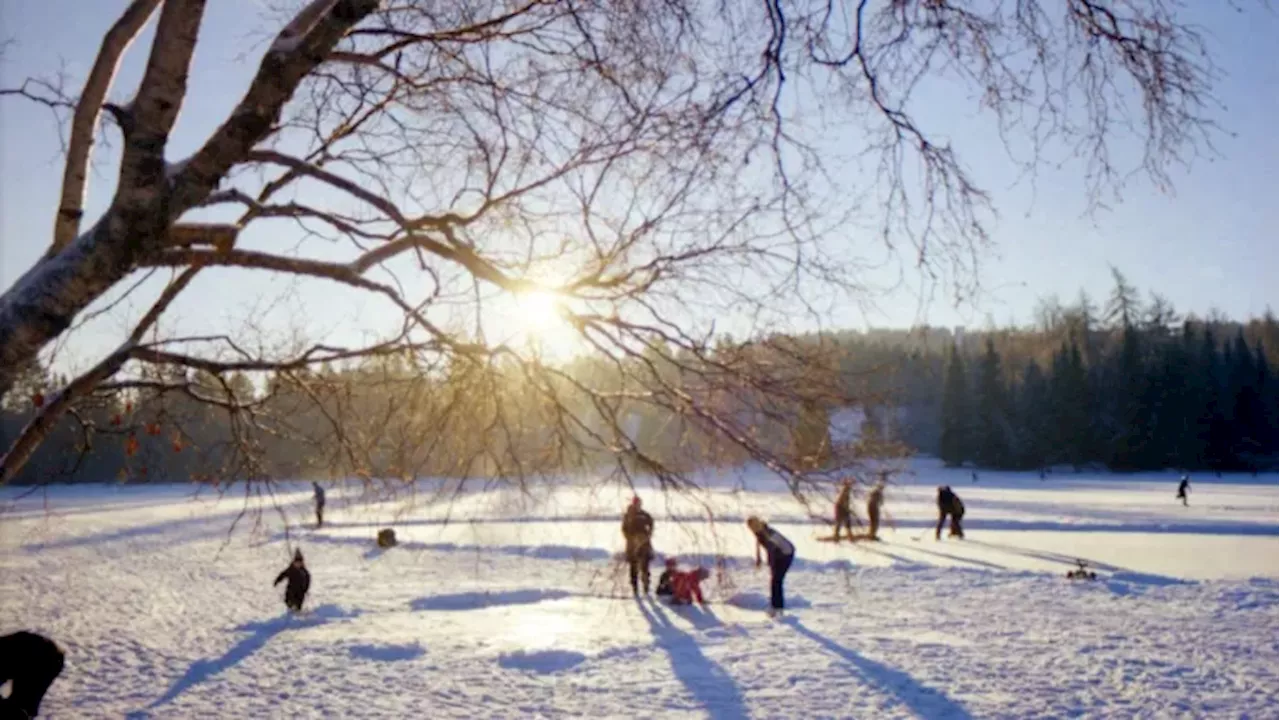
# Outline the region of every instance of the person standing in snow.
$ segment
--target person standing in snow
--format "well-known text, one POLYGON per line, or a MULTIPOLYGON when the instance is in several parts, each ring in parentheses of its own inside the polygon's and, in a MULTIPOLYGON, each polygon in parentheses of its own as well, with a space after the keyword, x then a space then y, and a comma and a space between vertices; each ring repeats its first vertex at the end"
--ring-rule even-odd
POLYGON ((841 528, 845 529, 848 538, 852 543, 854 539, 852 527, 853 514, 850 505, 850 498, 853 481, 847 478, 841 482, 840 489, 834 504, 835 512, 835 527, 834 542, 840 542, 841 528))
POLYGON ((745 522, 756 538, 756 567, 761 565, 760 548, 764 547, 768 556, 771 578, 771 601, 770 616, 776 616, 784 610, 784 578, 794 559, 795 547, 790 541, 757 517, 751 516, 745 522))
POLYGON ((962 502, 949 486, 938 486, 937 502, 939 517, 935 532, 935 539, 940 540, 942 527, 945 521, 950 517, 950 536, 958 537, 963 539, 964 535, 961 523, 965 510, 962 502))
POLYGON ((322 527, 323 523, 323 514, 325 506, 325 491, 319 484, 313 481, 316 519, 317 519, 317 528, 322 527))
POLYGON ((38 716, 40 704, 49 688, 65 666, 65 654, 51 639, 24 630, 0 637, 0 685, 10 683, 10 690, 8 698, 0 696, 0 718, 33 718, 38 716))
POLYGON ((1187 493, 1189 490, 1189 477, 1184 474, 1181 478, 1178 488, 1176 498, 1182 500, 1184 506, 1188 506, 1188 500, 1187 493))
POLYGON ((654 524, 652 516, 643 510, 640 497, 634 496, 622 519, 622 531, 625 543, 625 553, 629 568, 629 579, 634 595, 638 596, 641 580, 646 595, 650 593, 650 576, 649 567, 653 553, 651 540, 654 524))
POLYGON ((281 581, 287 580, 284 598, 287 608, 292 611, 296 612, 300 611, 310 586, 311 578, 300 549, 297 549, 289 566, 279 574, 273 583, 273 587, 279 585, 281 581))
POLYGON ((883 478, 875 484, 869 494, 867 501, 867 510, 869 521, 869 536, 872 541, 878 540, 878 530, 885 486, 883 478))

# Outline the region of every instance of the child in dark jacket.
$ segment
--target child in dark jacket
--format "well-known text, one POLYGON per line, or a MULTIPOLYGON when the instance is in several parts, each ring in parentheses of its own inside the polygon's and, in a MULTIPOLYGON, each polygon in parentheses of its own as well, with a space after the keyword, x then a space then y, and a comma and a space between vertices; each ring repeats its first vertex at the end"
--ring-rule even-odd
POLYGON ((296 550, 290 566, 280 573, 272 586, 278 586, 281 581, 287 580, 284 599, 287 607, 292 611, 296 612, 300 611, 310 586, 310 574, 306 567, 300 550, 296 550))
POLYGON ((673 594, 672 582, 673 576, 678 572, 677 567, 677 560, 671 556, 665 559, 665 568, 659 578, 655 593, 660 596, 669 596, 673 594))

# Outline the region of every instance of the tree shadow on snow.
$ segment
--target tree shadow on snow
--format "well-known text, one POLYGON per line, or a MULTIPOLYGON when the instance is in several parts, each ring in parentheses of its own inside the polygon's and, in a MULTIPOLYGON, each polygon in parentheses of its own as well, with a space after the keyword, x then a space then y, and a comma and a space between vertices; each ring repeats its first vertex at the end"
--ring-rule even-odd
POLYGON ((1190 581, 1158 574, 1141 572, 1079 556, 1025 548, 1013 544, 978 541, 968 541, 990 548, 1031 558, 1060 563, 1071 568, 1075 568, 1078 560, 1084 560, 1090 568, 1112 573, 1111 579, 1131 583, 1158 586, 1190 584, 1190 581))
POLYGON ((907 547, 908 552, 916 552, 970 565, 981 568, 1002 571, 1011 569, 999 564, 974 558, 970 558, 945 552, 938 550, 932 550, 921 547, 907 547))
MULTIPOLYGON (((234 632, 246 632, 250 633, 218 658, 197 660, 190 665, 185 673, 163 695, 148 706, 149 711, 169 703, 191 688, 234 666, 260 650, 274 637, 288 630, 319 626, 331 621, 355 617, 358 613, 354 611, 346 611, 332 604, 317 607, 301 616, 294 616, 287 613, 269 620, 249 623, 234 628, 234 632)), ((144 710, 127 716, 132 720, 138 720, 149 716, 144 710)))
POLYGON ((550 600, 557 600, 570 597, 572 593, 556 590, 527 589, 496 592, 472 592, 444 595, 429 596, 412 600, 409 605, 413 611, 462 611, 482 609, 487 607, 532 604, 550 600))
POLYGON ((675 675, 712 718, 747 718, 748 714, 740 690, 735 682, 722 667, 708 659, 701 651, 695 638, 674 625, 663 609, 657 605, 651 606, 643 600, 637 600, 637 604, 649 625, 657 645, 667 653, 675 675))
POLYGON ((949 698, 942 692, 922 684, 907 673, 872 660, 813 631, 803 625, 795 617, 786 617, 782 622, 847 662, 852 670, 870 683, 893 695, 917 716, 932 719, 953 718, 959 720, 969 720, 973 717, 964 707, 949 698))

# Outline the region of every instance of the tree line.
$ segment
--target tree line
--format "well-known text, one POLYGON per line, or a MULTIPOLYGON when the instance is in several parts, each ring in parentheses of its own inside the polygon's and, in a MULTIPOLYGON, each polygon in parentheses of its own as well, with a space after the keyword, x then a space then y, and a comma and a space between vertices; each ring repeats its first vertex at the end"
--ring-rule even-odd
POLYGON ((1254 470, 1275 465, 1277 446, 1276 320, 1272 315, 1244 324, 1178 319, 1158 296, 1146 304, 1118 271, 1099 326, 1091 322, 1089 305, 1076 308, 1071 329, 1055 343, 1052 332, 1041 336, 1042 344, 1053 347, 1047 359, 1000 353, 994 337, 987 336, 976 353, 950 347, 940 395, 938 454, 950 467, 965 464, 1002 469, 1032 469, 1067 463, 1076 467, 1099 464, 1120 472, 1172 468, 1222 471, 1254 470))

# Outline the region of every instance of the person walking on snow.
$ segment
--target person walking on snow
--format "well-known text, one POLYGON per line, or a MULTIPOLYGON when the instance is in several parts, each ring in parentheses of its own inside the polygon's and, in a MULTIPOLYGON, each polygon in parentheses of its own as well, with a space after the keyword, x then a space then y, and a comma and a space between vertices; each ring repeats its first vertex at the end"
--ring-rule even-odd
POLYGON ((872 541, 878 540, 878 530, 883 502, 883 495, 885 487, 883 479, 876 483, 868 495, 867 504, 867 510, 869 521, 869 536, 872 541))
POLYGON ((629 568, 630 584, 634 595, 638 596, 641 580, 647 596, 650 592, 650 576, 649 567, 653 553, 651 540, 654 524, 652 516, 643 510, 640 498, 635 496, 624 514, 621 527, 625 543, 625 553, 629 568))
POLYGON ((938 486, 937 502, 939 517, 935 532, 935 539, 940 540, 942 527, 945 521, 950 517, 950 531, 949 535, 963 539, 964 535, 961 523, 965 510, 962 502, 949 486, 938 486))
POLYGON ((297 612, 301 609, 311 582, 310 574, 306 567, 301 550, 296 550, 290 565, 278 575, 272 586, 278 586, 281 581, 287 580, 284 598, 287 608, 292 611, 297 612))
POLYGON ((323 515, 325 504, 325 491, 319 484, 313 481, 316 519, 317 519, 317 528, 322 527, 323 523, 323 515))
POLYGON ((834 541, 839 543, 842 526, 845 530, 848 538, 852 543, 854 539, 852 527, 853 514, 850 505, 850 498, 853 481, 847 478, 841 482, 840 489, 834 504, 835 514, 835 528, 834 541))
POLYGON ((1187 492, 1189 491, 1189 480, 1188 476, 1184 474, 1181 478, 1178 488, 1176 498, 1182 500, 1184 506, 1188 506, 1187 492))
POLYGON ((759 518, 751 515, 745 522, 757 540, 756 551, 756 567, 761 565, 760 548, 764 547, 768 556, 771 579, 771 607, 769 613, 771 617, 778 615, 785 609, 783 580, 794 559, 795 547, 790 541, 759 518))

